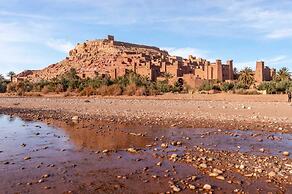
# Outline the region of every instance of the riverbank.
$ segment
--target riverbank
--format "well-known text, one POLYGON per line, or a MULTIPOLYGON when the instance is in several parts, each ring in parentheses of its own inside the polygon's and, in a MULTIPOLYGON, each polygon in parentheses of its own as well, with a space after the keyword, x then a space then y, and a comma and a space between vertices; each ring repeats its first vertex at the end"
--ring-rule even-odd
POLYGON ((117 98, 109 97, 105 98, 97 97, 83 98, 85 97, 70 97, 66 98, 59 96, 35 97, 0 97, 0 111, 7 114, 13 114, 15 113, 37 117, 47 118, 52 116, 59 120, 66 119, 70 119, 75 116, 89 120, 103 120, 122 123, 136 123, 140 125, 155 125, 167 127, 200 128, 246 129, 277 131, 288 133, 292 133, 292 106, 285 101, 286 95, 280 95, 273 96, 265 95, 247 96, 237 95, 220 94, 216 95, 165 95, 156 97, 115 97, 117 98))

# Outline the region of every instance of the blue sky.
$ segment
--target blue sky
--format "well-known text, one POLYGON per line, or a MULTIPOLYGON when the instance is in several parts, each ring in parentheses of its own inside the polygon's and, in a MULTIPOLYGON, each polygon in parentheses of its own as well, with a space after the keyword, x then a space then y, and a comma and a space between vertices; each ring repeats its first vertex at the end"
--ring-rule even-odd
POLYGON ((108 34, 115 35, 116 39, 124 41, 152 45, 167 49, 171 54, 186 56, 191 54, 213 60, 219 58, 223 60, 234 59, 235 66, 239 68, 246 66, 255 67, 255 60, 265 60, 267 65, 278 68, 284 66, 292 70, 292 1, 288 0, 275 1, 269 0, 146 0, 8 0, 0 0, 0 73, 5 74, 11 70, 18 73, 26 69, 41 69, 66 57, 69 50, 78 43, 86 40, 103 38, 108 34))

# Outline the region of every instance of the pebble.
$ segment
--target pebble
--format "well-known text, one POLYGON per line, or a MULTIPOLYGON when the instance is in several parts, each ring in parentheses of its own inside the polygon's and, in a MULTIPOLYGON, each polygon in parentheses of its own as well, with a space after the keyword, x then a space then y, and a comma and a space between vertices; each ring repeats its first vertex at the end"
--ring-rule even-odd
POLYGON ((27 156, 23 158, 25 159, 23 160, 30 160, 32 158, 28 156, 27 156))
POLYGON ((174 192, 180 192, 181 190, 178 186, 172 185, 171 188, 172 188, 174 192))
POLYGON ((169 146, 165 143, 162 143, 161 146, 161 148, 167 148, 169 146))
POLYGON ((284 151, 283 154, 285 156, 289 156, 291 154, 287 151, 284 151))
POLYGON ((220 175, 221 176, 217 176, 216 179, 221 180, 225 180, 225 177, 224 177, 220 175))
POLYGON ((269 178, 270 177, 274 177, 276 174, 276 173, 272 171, 268 173, 269 178))
POLYGON ((191 184, 188 185, 191 190, 195 190, 195 186, 191 184))
POLYGON ((207 190, 211 190, 212 189, 211 185, 207 184, 206 183, 203 187, 203 189, 207 190))
POLYGON ((79 120, 79 117, 78 116, 74 116, 73 115, 72 120, 75 121, 79 120))
POLYGON ((101 151, 104 153, 108 153, 110 151, 106 149, 106 150, 101 151))
POLYGON ((127 151, 131 153, 137 153, 138 151, 136 149, 132 148, 128 148, 127 151))
POLYGON ((47 178, 51 175, 48 174, 45 174, 41 177, 43 178, 47 178))

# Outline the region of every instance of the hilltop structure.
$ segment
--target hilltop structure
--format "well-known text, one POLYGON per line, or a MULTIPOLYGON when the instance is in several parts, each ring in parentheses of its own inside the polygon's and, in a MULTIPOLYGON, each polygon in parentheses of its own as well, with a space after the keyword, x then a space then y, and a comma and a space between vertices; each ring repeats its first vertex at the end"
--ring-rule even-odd
MULTIPOLYGON (((198 87, 206 80, 212 80, 225 81, 234 79, 233 64, 233 60, 228 60, 225 65, 219 59, 212 63, 199 57, 191 56, 187 59, 181 57, 168 55, 169 53, 156 47, 148 46, 116 41, 113 36, 109 35, 106 39, 87 41, 85 43, 79 44, 72 50, 69 52, 69 56, 65 59, 42 70, 32 71, 27 71, 20 74, 13 80, 17 82, 24 79, 28 79, 34 82, 44 79, 47 80, 57 77, 67 72, 72 68, 76 69, 78 75, 82 78, 91 78, 95 77, 97 73, 103 76, 109 76, 114 79, 120 76, 124 76, 128 71, 132 71, 138 74, 145 76, 154 81, 165 78, 166 76, 171 77, 170 81, 173 83, 179 81, 187 84, 192 87, 198 87)), ((262 67, 263 63, 257 63, 256 79, 264 81, 264 80, 269 79, 266 68, 262 67)))

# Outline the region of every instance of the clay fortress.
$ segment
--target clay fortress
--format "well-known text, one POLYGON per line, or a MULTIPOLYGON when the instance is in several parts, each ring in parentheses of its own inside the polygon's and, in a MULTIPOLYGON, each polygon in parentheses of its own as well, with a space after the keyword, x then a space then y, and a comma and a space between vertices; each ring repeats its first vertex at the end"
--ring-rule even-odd
MULTIPOLYGON (((233 64, 233 60, 228 60, 225 65, 219 59, 212 63, 204 59, 190 55, 188 59, 176 56, 171 56, 168 52, 155 47, 128 43, 124 42, 116 41, 113 36, 108 35, 107 39, 89 41, 79 44, 69 52, 69 56, 65 59, 42 70, 26 71, 21 73, 14 78, 14 82, 27 79, 34 82, 39 81, 43 79, 48 80, 59 76, 65 73, 72 68, 75 68, 78 74, 82 78, 92 78, 96 76, 96 73, 103 76, 109 76, 113 79, 125 75, 128 71, 132 71, 143 76, 145 76, 154 81, 162 79, 168 76, 172 83, 179 81, 185 83, 194 88, 200 86, 205 80, 231 81, 234 79, 233 64)), ((271 80, 276 71, 265 66, 263 61, 257 61, 256 64, 255 78, 257 82, 267 81, 271 80)))

